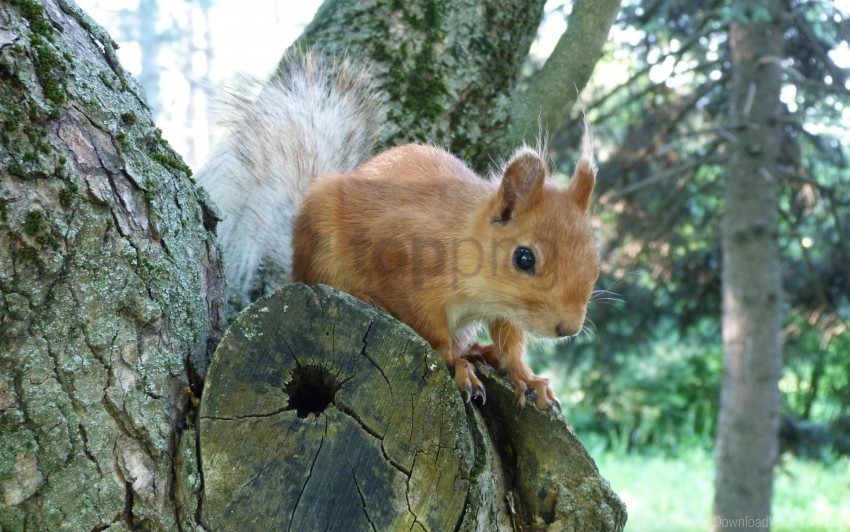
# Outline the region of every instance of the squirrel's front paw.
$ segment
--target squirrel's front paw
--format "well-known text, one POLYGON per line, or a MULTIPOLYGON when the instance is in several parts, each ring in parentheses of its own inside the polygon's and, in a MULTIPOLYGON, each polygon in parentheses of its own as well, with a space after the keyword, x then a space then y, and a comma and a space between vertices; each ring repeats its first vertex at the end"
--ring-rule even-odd
POLYGON ((454 358, 453 365, 454 379, 458 387, 466 396, 466 402, 468 402, 474 397, 481 398, 482 404, 486 403, 486 392, 482 383, 475 374, 472 364, 467 360, 460 358, 454 358))
POLYGON ((526 380, 522 380, 514 381, 517 396, 516 400, 520 408, 524 407, 527 393, 534 392, 536 396, 535 404, 538 409, 553 412, 556 410, 561 412, 561 405, 550 385, 548 379, 540 377, 533 377, 526 380))

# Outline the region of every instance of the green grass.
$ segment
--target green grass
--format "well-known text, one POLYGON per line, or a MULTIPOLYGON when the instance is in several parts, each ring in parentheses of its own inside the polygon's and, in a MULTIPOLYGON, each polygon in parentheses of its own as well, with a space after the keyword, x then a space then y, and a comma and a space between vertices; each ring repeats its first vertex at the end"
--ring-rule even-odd
MULTIPOLYGON (((713 496, 713 459, 710 453, 701 449, 681 451, 678 457, 650 456, 636 454, 620 455, 609 452, 593 453, 601 472, 628 507, 629 516, 625 531, 706 530, 711 529, 711 511, 713 496)), ((772 531, 840 532, 850 532, 850 458, 832 459, 825 462, 814 462, 786 456, 775 472, 772 531)))

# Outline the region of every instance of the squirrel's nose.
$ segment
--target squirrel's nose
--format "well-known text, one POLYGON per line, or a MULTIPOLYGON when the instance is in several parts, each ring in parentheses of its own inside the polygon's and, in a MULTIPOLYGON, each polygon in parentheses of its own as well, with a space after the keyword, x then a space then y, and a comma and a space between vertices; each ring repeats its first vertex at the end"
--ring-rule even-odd
POLYGON ((573 336, 579 332, 580 328, 576 328, 575 326, 568 326, 563 323, 559 323, 555 328, 555 332, 557 337, 566 337, 573 336))

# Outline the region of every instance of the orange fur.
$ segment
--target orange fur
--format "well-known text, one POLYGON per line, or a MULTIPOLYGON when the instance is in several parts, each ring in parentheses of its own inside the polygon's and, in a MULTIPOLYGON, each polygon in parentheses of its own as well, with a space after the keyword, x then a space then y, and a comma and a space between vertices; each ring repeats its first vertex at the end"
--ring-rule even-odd
POLYGON ((506 371, 516 388, 520 404, 527 389, 536 390, 538 408, 554 407, 557 402, 547 381, 534 375, 525 362, 525 330, 542 337, 572 336, 580 332, 600 264, 586 212, 596 176, 590 159, 582 159, 570 184, 565 189, 549 182, 545 158, 530 149, 520 150, 507 165, 500 180, 484 181, 452 155, 436 147, 410 144, 385 151, 349 173, 319 176, 312 184, 300 208, 293 235, 293 280, 311 284, 324 283, 372 302, 418 331, 453 369, 458 386, 469 395, 484 396, 483 387, 465 357, 479 324, 489 325, 493 346, 473 348, 490 363, 506 371), (534 275, 521 271, 512 263, 516 246, 529 247, 537 258, 534 275))

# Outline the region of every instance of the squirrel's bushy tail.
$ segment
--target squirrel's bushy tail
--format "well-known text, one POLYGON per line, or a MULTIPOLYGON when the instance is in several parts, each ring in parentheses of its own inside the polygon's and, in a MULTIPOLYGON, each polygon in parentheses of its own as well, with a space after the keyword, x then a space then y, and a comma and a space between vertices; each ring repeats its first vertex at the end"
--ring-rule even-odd
POLYGON ((289 55, 282 63, 281 72, 256 95, 234 94, 226 104, 226 116, 222 123, 228 127, 228 135, 198 174, 198 182, 206 189, 221 212, 223 218, 218 226, 218 238, 222 250, 230 296, 247 303, 249 294, 255 287, 255 277, 260 267, 275 270, 280 281, 288 281, 291 276, 293 227, 299 206, 312 179, 320 174, 350 171, 372 156, 384 119, 384 103, 368 69, 356 69, 344 58, 329 60, 311 52, 289 55))

